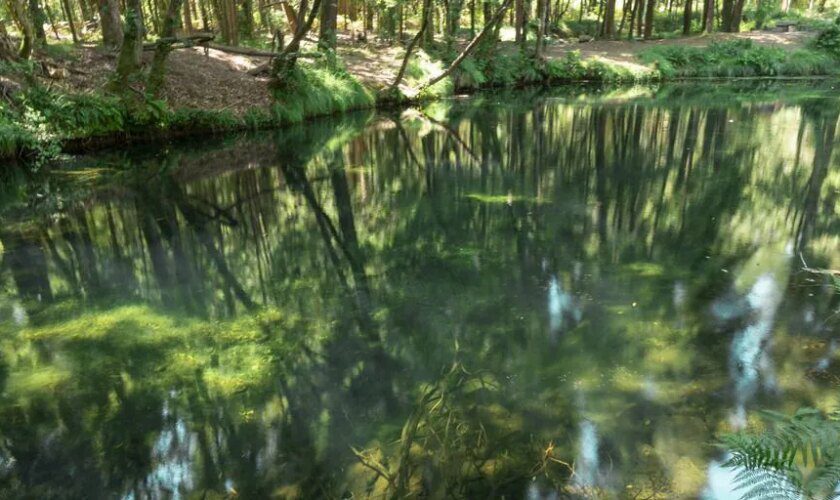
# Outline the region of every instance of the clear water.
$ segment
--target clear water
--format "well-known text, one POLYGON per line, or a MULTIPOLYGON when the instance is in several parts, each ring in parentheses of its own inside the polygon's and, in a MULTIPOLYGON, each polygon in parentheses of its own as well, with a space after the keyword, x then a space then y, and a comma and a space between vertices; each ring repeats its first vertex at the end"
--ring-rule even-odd
POLYGON ((831 277, 801 268, 840 268, 840 170, 835 144, 840 102, 830 83, 726 85, 708 82, 649 89, 504 93, 457 99, 399 113, 357 114, 271 133, 130 149, 88 157, 34 179, 4 180, 0 295, 0 497, 63 498, 360 498, 370 496, 504 498, 737 498, 716 437, 758 423, 758 409, 833 408, 840 404, 838 344, 840 295, 831 277))

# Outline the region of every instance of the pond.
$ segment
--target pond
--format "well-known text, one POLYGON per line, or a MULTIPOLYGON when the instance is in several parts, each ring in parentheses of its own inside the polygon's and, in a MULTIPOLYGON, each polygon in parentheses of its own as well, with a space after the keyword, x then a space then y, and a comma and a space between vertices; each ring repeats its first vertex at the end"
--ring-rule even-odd
POLYGON ((701 83, 652 88, 528 90, 455 99, 403 111, 352 114, 279 131, 131 148, 82 157, 29 180, 7 171, 2 193, 0 299, 0 496, 43 498, 348 498, 425 496, 435 498, 737 498, 718 436, 758 424, 763 408, 789 412, 805 406, 827 410, 840 406, 840 292, 830 276, 802 268, 840 268, 840 155, 834 151, 840 101, 830 82, 701 83))

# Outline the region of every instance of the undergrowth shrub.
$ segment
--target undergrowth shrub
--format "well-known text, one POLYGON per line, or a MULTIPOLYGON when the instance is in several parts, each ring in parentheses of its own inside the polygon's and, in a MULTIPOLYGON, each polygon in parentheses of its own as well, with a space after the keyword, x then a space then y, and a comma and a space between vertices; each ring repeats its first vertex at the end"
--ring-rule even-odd
POLYGON ((665 78, 682 77, 735 77, 758 76, 803 76, 834 73, 833 62, 825 53, 804 49, 793 51, 787 51, 781 48, 758 45, 749 40, 732 40, 720 42, 715 42, 706 47, 695 47, 674 45, 654 47, 643 52, 640 57, 645 63, 652 64, 665 78))
POLYGON ((342 68, 336 65, 328 68, 314 65, 298 64, 283 81, 278 83, 273 90, 275 101, 273 112, 278 123, 297 123, 310 116, 332 114, 374 105, 374 97, 354 78, 342 68))
POLYGON ((840 59, 840 16, 833 23, 826 27, 816 36, 812 42, 812 46, 817 49, 824 51, 830 54, 834 57, 840 59))

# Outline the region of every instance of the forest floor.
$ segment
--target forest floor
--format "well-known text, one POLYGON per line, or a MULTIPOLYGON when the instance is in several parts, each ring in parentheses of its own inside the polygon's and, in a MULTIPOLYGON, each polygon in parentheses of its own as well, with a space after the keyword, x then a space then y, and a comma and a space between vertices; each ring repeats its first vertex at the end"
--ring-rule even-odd
MULTIPOLYGON (((172 108, 185 108, 211 110, 227 110, 239 116, 254 107, 267 109, 273 101, 267 89, 268 78, 251 76, 247 71, 265 62, 266 58, 232 54, 216 50, 196 47, 174 51, 170 56, 167 72, 165 96, 172 108)), ((813 34, 805 32, 778 33, 770 32, 749 32, 737 34, 725 33, 650 41, 626 41, 558 42, 548 45, 546 53, 549 58, 559 58, 572 51, 579 51, 583 60, 596 58, 630 69, 645 69, 637 55, 650 47, 667 45, 704 46, 715 41, 738 39, 751 40, 757 44, 780 47, 787 50, 802 48, 813 34)), ((71 51, 63 51, 51 61, 57 69, 47 81, 51 87, 71 92, 86 92, 103 88, 114 69, 115 55, 92 45, 83 45, 71 51)), ((376 43, 351 43, 348 36, 340 41, 338 53, 350 73, 370 89, 382 89, 391 83, 397 71, 404 51, 402 47, 376 43)), ((513 42, 501 42, 513 49, 513 42)))

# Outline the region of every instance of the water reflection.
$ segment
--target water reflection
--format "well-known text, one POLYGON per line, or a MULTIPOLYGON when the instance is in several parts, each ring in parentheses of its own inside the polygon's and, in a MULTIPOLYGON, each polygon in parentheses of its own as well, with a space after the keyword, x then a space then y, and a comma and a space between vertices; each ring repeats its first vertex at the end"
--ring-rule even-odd
POLYGON ((823 279, 799 272, 799 253, 814 267, 839 267, 837 198, 840 176, 832 146, 840 107, 832 95, 795 87, 706 89, 690 85, 667 87, 624 101, 620 95, 490 95, 434 105, 398 116, 362 114, 265 135, 93 156, 4 198, 0 284, 0 496, 83 497, 90 491, 126 498, 240 495, 245 498, 333 498, 345 496, 551 498, 605 496, 636 498, 697 497, 729 480, 718 470, 723 457, 708 445, 719 431, 744 426, 754 409, 830 405, 836 388, 835 348, 837 293, 823 279))

